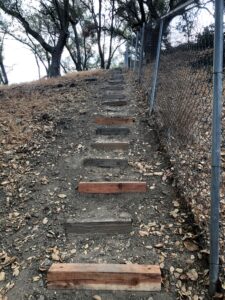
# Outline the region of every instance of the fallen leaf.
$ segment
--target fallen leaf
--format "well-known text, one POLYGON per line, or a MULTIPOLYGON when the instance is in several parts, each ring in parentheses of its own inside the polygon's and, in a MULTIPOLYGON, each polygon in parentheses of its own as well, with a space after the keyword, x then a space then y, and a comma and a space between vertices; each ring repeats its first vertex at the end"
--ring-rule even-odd
POLYGON ((32 278, 33 282, 36 282, 40 280, 42 278, 39 276, 35 276, 32 278))
POLYGON ((199 246, 194 242, 191 240, 185 240, 184 243, 185 248, 190 251, 192 252, 197 251, 199 250, 199 246))
POLYGON ((139 235, 142 237, 147 236, 149 236, 149 233, 146 231, 139 231, 139 235))
POLYGON ((198 274, 196 270, 197 269, 191 269, 191 270, 187 272, 187 275, 189 278, 190 279, 193 281, 196 281, 198 278, 198 274))
POLYGON ((158 249, 159 248, 163 248, 164 245, 161 243, 157 244, 153 246, 158 249))
POLYGON ((42 222, 43 224, 47 224, 48 223, 48 219, 49 218, 45 217, 42 222))
POLYGON ((64 194, 58 194, 58 197, 62 199, 66 198, 68 196, 64 194))
POLYGON ((5 272, 1 271, 3 272, 0 272, 0 281, 4 281, 5 279, 5 272))

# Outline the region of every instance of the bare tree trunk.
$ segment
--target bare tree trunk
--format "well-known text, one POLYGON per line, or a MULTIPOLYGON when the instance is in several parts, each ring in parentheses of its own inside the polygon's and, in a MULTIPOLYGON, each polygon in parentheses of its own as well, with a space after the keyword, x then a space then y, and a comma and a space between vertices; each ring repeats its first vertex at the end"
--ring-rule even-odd
POLYGON ((4 85, 8 85, 9 81, 8 82, 8 77, 6 72, 5 67, 2 60, 0 62, 0 67, 1 71, 2 79, 4 85))
POLYGON ((76 67, 77 71, 82 71, 82 63, 81 54, 80 45, 79 38, 77 30, 76 25, 73 25, 73 29, 75 38, 75 42, 77 53, 77 63, 76 67))
POLYGON ((102 0, 99 0, 99 11, 98 15, 99 19, 98 24, 96 19, 97 33, 97 37, 98 47, 100 59, 100 65, 103 70, 105 67, 105 63, 104 54, 102 50, 101 41, 102 26, 101 22, 102 14, 102 0))
POLYGON ((112 0, 112 14, 111 19, 110 34, 110 40, 109 49, 109 53, 106 69, 109 69, 111 65, 112 57, 112 43, 113 39, 114 27, 114 16, 115 4, 115 0, 112 0))
POLYGON ((51 54, 52 58, 50 67, 48 73, 49 77, 57 77, 61 75, 60 70, 61 62, 61 58, 64 47, 66 43, 68 33, 64 32, 60 34, 57 45, 54 48, 51 54))

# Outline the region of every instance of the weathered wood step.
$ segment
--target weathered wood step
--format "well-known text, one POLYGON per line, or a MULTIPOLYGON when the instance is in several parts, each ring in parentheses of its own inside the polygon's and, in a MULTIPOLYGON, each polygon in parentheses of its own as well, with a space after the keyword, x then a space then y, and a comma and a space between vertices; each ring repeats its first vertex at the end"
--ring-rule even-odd
POLYGON ((147 190, 147 186, 146 182, 142 182, 136 181, 138 182, 134 182, 130 181, 132 182, 80 182, 78 186, 78 191, 81 193, 97 193, 102 194, 121 193, 146 192, 147 190))
POLYGON ((126 136, 130 133, 130 129, 125 127, 98 127, 96 130, 96 134, 99 135, 117 135, 126 136))
POLYGON ((99 125, 118 125, 133 124, 135 122, 135 118, 131 117, 113 116, 97 116, 95 119, 95 123, 99 125))
POLYGON ((124 106, 128 104, 127 100, 114 100, 110 101, 111 100, 107 101, 103 101, 102 104, 102 105, 113 106, 124 106))
POLYGON ((120 85, 124 84, 124 81, 122 80, 110 80, 107 82, 111 85, 120 85))
POLYGON ((123 91, 124 90, 124 86, 116 85, 110 85, 108 86, 103 88, 104 90, 105 92, 105 90, 109 92, 119 91, 123 91))
POLYGON ((121 74, 113 74, 113 76, 111 76, 111 79, 114 80, 124 80, 124 76, 121 74))
POLYGON ((74 234, 127 234, 132 231, 132 218, 127 216, 125 219, 125 217, 121 218, 122 217, 112 218, 91 218, 79 220, 69 219, 64 223, 65 229, 67 236, 70 236, 74 234))
POLYGON ((116 93, 112 92, 114 93, 107 93, 103 95, 103 97, 108 99, 105 101, 110 100, 122 100, 123 98, 123 101, 126 97, 126 95, 120 93, 116 93))
POLYGON ((128 166, 128 160, 126 159, 120 159, 98 158, 85 158, 83 161, 83 165, 86 166, 92 166, 104 168, 113 168, 124 167, 128 166))
POLYGON ((128 150, 130 143, 128 142, 97 142, 90 145, 92 146, 92 147, 98 150, 128 150))
POLYGON ((68 289, 79 289, 102 290, 110 290, 141 291, 161 291, 161 276, 160 267, 157 265, 145 265, 129 264, 125 265, 119 264, 81 264, 67 263, 61 264, 57 263, 52 265, 48 271, 47 278, 47 287, 53 289, 57 288, 68 289))

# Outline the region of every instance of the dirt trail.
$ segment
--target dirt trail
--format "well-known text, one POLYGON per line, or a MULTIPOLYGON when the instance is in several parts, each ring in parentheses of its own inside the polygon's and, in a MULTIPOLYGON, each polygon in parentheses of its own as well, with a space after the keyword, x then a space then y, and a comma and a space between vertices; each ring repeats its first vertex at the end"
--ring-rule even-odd
MULTIPOLYGON (((14 286, 7 294, 9 300, 20 299, 35 299, 40 300, 49 299, 98 299, 93 297, 98 294, 102 300, 117 299, 170 300, 185 296, 189 299, 206 299, 205 290, 202 285, 204 274, 201 270, 202 265, 199 261, 198 245, 195 243, 193 229, 189 223, 190 217, 184 210, 172 184, 171 166, 160 149, 154 128, 149 127, 145 113, 146 109, 140 93, 136 91, 133 81, 125 74, 125 82, 117 84, 118 90, 114 90, 114 84, 110 80, 115 78, 113 71, 104 73, 104 77, 98 76, 84 85, 85 94, 81 101, 76 102, 76 88, 74 88, 74 99, 67 101, 62 100, 60 111, 54 117, 54 129, 48 133, 47 141, 42 141, 42 150, 27 154, 25 159, 29 161, 30 171, 21 178, 23 189, 31 192, 25 201, 18 202, 20 198, 11 206, 1 211, 1 218, 16 211, 24 216, 23 225, 17 228, 16 223, 7 230, 8 220, 2 225, 1 236, 2 249, 16 257, 19 265, 19 276, 13 276, 10 267, 4 268, 8 282, 14 282, 14 286), (46 270, 54 261, 88 263, 121 263, 160 264, 163 277, 163 291, 156 293, 111 292, 91 291, 71 291, 47 290, 46 285, 46 270), (85 219, 89 217, 106 218, 117 217, 123 215, 131 215, 133 222, 132 232, 128 234, 100 235, 65 235, 64 224, 67 219, 85 219), (77 189, 80 181, 120 181, 147 181, 147 193, 110 194, 106 195, 80 194, 77 189), (98 115, 123 115, 135 117, 135 122, 128 126, 131 132, 126 136, 110 137, 96 134, 96 128, 102 126, 94 124, 94 118, 98 115), (117 168, 102 168, 82 165, 85 158, 119 158, 128 159, 128 166, 117 168), (130 143, 128 150, 106 151, 94 149, 93 142, 117 141, 130 143), (128 105, 113 107, 103 102, 115 95, 125 95, 128 105), (195 244, 196 250, 190 249, 195 244)), ((48 115, 42 120, 48 127, 50 122, 48 115)), ((6 194, 3 188, 2 202, 6 201, 6 194)))

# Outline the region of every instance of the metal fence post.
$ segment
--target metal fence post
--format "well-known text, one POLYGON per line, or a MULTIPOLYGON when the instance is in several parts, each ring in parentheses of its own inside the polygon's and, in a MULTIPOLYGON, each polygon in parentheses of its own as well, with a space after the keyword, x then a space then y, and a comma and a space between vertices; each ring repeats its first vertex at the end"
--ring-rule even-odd
POLYGON ((155 105, 156 87, 157 85, 158 73, 160 62, 161 45, 162 39, 162 34, 163 30, 164 20, 162 19, 160 23, 159 35, 158 38, 157 51, 155 64, 154 69, 153 78, 152 83, 151 92, 149 96, 150 109, 150 113, 152 113, 153 110, 155 105))
POLYGON ((128 47, 129 49, 128 44, 127 42, 126 46, 126 50, 124 56, 124 58, 125 68, 129 69, 127 68, 129 68, 128 55, 128 47))
POLYGON ((139 32, 137 32, 136 37, 135 50, 135 54, 134 69, 134 73, 136 70, 137 61, 138 53, 138 46, 139 36, 139 32))
POLYGON ((220 206, 220 190, 221 156, 221 122, 222 100, 223 78, 223 20, 224 4, 224 0, 215 0, 215 26, 214 49, 213 84, 213 108, 212 131, 212 157, 211 192, 211 205, 210 228, 210 264, 209 281, 210 279, 209 292, 212 297, 216 292, 219 275, 219 228, 220 206))
POLYGON ((138 79, 139 83, 141 80, 141 74, 142 70, 143 58, 144 41, 145 27, 145 23, 144 23, 142 28, 141 35, 141 47, 139 57, 139 64, 138 79))

